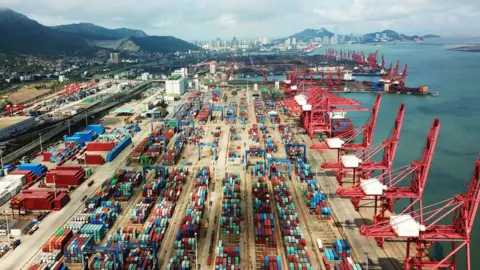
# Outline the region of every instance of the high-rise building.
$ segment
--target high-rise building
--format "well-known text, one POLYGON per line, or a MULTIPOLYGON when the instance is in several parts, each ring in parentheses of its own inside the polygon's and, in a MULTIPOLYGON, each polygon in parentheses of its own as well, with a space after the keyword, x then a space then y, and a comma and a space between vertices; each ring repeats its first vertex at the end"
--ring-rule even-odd
POLYGON ((232 44, 231 44, 234 49, 236 49, 238 47, 238 43, 236 37, 233 37, 232 42, 232 44))
POLYGON ((324 36, 323 38, 323 42, 321 42, 325 45, 329 45, 330 40, 328 36, 324 36))
POLYGON ((382 39, 387 39, 387 33, 382 33, 382 39))
POLYGON ((120 54, 118 53, 110 53, 110 57, 109 61, 112 63, 119 63, 120 61, 120 54))
POLYGON ((375 39, 380 39, 381 38, 381 34, 380 33, 376 33, 375 37, 377 38, 375 39))
POLYGON ((337 25, 336 27, 335 25, 334 31, 334 35, 331 39, 331 44, 333 45, 337 45, 339 40, 338 29, 337 25))
POLYGON ((336 36, 332 36, 330 40, 330 44, 333 45, 337 45, 338 41, 337 43, 337 37, 336 36))
POLYGON ((296 45, 297 44, 296 39, 297 38, 292 38, 291 41, 292 46, 296 45))
POLYGON ((216 49, 219 49, 221 45, 221 41, 220 38, 217 38, 216 41, 216 47, 215 45, 216 49))
POLYGON ((216 62, 210 62, 209 71, 210 69, 210 74, 215 74, 216 72, 216 62))
POLYGON ((288 49, 291 45, 291 39, 289 38, 288 37, 285 41, 284 46, 285 44, 285 49, 288 49))

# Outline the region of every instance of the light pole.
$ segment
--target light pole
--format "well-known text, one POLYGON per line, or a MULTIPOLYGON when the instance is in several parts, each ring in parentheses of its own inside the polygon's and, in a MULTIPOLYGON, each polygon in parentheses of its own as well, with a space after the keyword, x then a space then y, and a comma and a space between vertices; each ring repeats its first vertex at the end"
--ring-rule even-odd
POLYGON ((197 232, 195 232, 195 269, 198 270, 198 249, 197 236, 197 232))
POLYGON ((41 133, 39 133, 40 148, 41 152, 43 152, 43 148, 42 141, 41 133))
POLYGON ((56 200, 57 195, 56 190, 56 177, 55 173, 53 177, 54 183, 54 197, 56 200))
POLYGON ((69 137, 71 133, 70 126, 70 122, 69 124, 70 120, 68 119, 67 119, 68 133, 69 137))
POLYGON ((366 270, 368 270, 369 266, 369 263, 368 252, 365 252, 366 258, 366 270))
POLYGON ((328 184, 326 185, 327 189, 327 203, 329 203, 329 198, 330 188, 329 190, 330 186, 328 184))
POLYGON ((0 159, 2 172, 3 174, 3 169, 4 165, 3 160, 3 149, 0 149, 0 159))
POLYGON ((7 235, 8 241, 9 247, 11 243, 10 242, 10 237, 9 224, 7 211, 4 211, 4 212, 6 219, 6 225, 7 235))

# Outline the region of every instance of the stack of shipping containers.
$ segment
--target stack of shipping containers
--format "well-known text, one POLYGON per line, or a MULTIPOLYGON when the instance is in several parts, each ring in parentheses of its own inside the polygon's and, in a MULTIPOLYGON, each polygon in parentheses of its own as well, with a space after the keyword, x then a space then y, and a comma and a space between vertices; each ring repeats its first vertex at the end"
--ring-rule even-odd
POLYGON ((189 202, 186 209, 186 214, 181 222, 180 228, 177 234, 173 254, 167 265, 167 269, 192 269, 196 263, 197 242, 200 225, 207 196, 208 185, 210 180, 210 171, 208 167, 203 167, 195 174, 194 181, 194 190, 190 195, 189 202))
POLYGON ((272 176, 272 182, 274 186, 274 193, 277 211, 282 234, 284 239, 283 240, 289 269, 301 269, 314 270, 310 263, 310 258, 306 248, 306 242, 304 234, 300 227, 299 220, 296 209, 289 191, 289 182, 287 178, 272 176))
POLYGON ((240 185, 241 179, 239 174, 231 173, 226 173, 224 178, 223 197, 221 211, 221 215, 219 220, 220 226, 220 236, 215 253, 216 257, 215 261, 216 269, 222 270, 231 269, 240 269, 240 241, 241 223, 243 219, 241 206, 240 203, 241 198, 240 189, 240 185))
POLYGON ((254 227, 254 233, 256 248, 256 252, 262 254, 257 259, 257 266, 260 266, 260 269, 281 269, 281 260, 279 255, 278 257, 277 246, 276 231, 270 195, 268 188, 267 179, 263 177, 254 177, 258 180, 252 185, 253 201, 254 227), (273 252, 268 252, 268 250, 273 250, 273 252))

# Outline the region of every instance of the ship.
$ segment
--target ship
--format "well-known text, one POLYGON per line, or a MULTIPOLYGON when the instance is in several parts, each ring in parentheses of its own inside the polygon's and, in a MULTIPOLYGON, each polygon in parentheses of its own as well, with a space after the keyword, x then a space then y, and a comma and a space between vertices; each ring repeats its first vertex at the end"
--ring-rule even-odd
POLYGON ((345 118, 343 119, 336 119, 332 120, 332 136, 335 137, 342 137, 347 134, 351 134, 351 133, 354 129, 354 127, 352 122, 349 118, 345 118))
POLYGON ((378 68, 373 69, 369 69, 354 67, 353 71, 353 75, 356 76, 381 76, 386 74, 386 71, 382 69, 376 69, 378 68))
POLYGON ((311 53, 320 48, 322 48, 322 45, 320 44, 310 44, 310 45, 303 49, 302 52, 303 54, 307 54, 311 53))

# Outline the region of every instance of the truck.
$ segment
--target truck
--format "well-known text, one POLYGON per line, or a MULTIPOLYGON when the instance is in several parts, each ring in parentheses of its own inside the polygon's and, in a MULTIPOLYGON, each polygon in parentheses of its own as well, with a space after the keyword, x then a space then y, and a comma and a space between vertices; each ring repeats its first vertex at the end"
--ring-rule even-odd
POLYGON ((18 246, 19 246, 21 242, 20 239, 18 239, 14 240, 12 243, 11 241, 11 245, 12 249, 14 249, 18 246))

